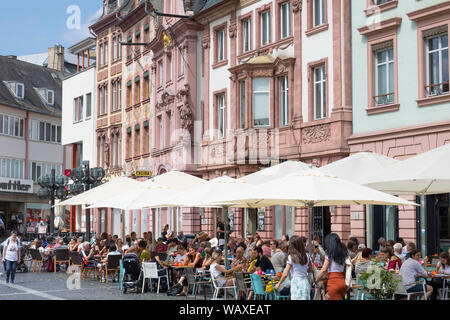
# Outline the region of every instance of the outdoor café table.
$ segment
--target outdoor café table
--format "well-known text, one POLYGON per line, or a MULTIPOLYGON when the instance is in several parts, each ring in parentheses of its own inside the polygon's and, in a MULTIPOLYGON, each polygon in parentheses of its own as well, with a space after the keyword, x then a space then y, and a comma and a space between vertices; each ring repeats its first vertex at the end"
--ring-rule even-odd
MULTIPOLYGON (((434 279, 442 279, 443 281, 443 285, 442 290, 443 288, 443 294, 444 294, 447 284, 450 279, 450 275, 442 274, 434 274, 428 273, 428 275, 426 278, 426 282, 431 281, 434 279)), ((441 296, 441 300, 443 297, 444 296, 441 296)), ((425 277, 421 277, 419 278, 423 278, 425 277)))

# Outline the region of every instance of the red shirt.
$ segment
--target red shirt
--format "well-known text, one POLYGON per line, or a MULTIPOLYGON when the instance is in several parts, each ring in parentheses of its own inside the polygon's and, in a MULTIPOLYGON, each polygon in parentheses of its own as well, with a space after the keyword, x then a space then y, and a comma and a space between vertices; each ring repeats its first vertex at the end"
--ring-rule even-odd
POLYGON ((156 253, 167 252, 167 245, 163 243, 161 244, 156 245, 155 250, 156 253))
POLYGON ((396 265, 398 265, 398 269, 402 268, 401 267, 402 263, 400 259, 395 259, 397 260, 390 260, 388 266, 387 270, 394 270, 396 269, 396 265))

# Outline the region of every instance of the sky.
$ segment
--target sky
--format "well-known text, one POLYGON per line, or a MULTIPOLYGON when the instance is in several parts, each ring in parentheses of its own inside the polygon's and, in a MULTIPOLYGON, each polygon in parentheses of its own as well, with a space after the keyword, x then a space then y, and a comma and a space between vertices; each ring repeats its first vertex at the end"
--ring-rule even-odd
POLYGON ((19 56, 33 54, 43 53, 47 52, 49 47, 59 44, 67 48, 88 37, 92 37, 88 28, 102 13, 102 6, 103 0, 0 0, 0 55, 14 55, 19 56))

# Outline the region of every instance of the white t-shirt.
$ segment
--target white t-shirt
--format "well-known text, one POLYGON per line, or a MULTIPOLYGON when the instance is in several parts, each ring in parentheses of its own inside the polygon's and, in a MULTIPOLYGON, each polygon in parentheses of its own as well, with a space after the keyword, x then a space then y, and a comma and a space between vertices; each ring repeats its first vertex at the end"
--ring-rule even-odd
POLYGON ((308 273, 308 266, 310 261, 310 257, 308 255, 307 260, 308 262, 304 265, 303 265, 296 263, 293 262, 290 255, 289 255, 287 260, 287 264, 291 265, 291 269, 290 271, 291 277, 307 277, 308 273))
POLYGON ((5 244, 4 250, 6 250, 5 257, 6 260, 11 261, 18 261, 18 252, 19 246, 17 240, 15 241, 17 242, 11 242, 13 241, 9 240, 9 244, 7 246, 7 240, 5 244))
POLYGON ((440 261, 437 265, 436 269, 438 273, 443 274, 450 275, 450 265, 446 265, 445 268, 441 265, 441 263, 440 261))
POLYGON ((328 255, 326 255, 325 258, 330 261, 330 264, 328 270, 329 273, 336 272, 340 273, 345 271, 345 262, 341 265, 336 262, 328 257, 328 255))

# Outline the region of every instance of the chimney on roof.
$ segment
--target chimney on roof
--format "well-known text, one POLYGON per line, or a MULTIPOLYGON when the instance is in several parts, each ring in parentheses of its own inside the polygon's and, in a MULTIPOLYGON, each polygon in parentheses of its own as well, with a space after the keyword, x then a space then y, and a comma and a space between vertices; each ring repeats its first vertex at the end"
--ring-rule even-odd
POLYGON ((48 49, 48 68, 55 69, 55 70, 64 71, 64 49, 65 48, 60 45, 55 45, 55 46, 48 49))

